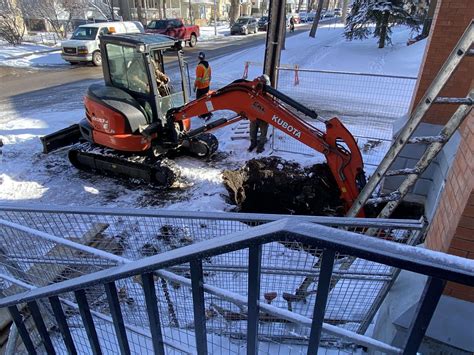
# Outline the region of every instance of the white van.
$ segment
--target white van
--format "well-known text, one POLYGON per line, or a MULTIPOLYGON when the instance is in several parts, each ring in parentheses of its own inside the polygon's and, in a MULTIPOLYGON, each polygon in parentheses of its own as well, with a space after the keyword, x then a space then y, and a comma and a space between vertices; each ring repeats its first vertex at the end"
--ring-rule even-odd
POLYGON ((103 34, 112 33, 143 33, 144 31, 143 25, 139 22, 132 21, 130 22, 108 22, 87 24, 77 27, 70 40, 64 41, 61 43, 62 51, 61 55, 64 60, 74 64, 81 62, 91 62, 97 66, 101 65, 101 56, 99 46, 99 36, 103 34))

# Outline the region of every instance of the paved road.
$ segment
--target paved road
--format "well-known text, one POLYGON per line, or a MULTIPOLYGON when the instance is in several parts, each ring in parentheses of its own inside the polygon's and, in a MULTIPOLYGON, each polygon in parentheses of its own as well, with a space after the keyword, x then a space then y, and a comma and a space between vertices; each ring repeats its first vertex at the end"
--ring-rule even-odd
MULTIPOLYGON (((0 67, 0 80, 2 84, 0 87, 0 98, 6 98, 40 90, 59 86, 70 83, 80 83, 85 81, 96 80, 102 78, 102 69, 91 65, 78 65, 72 66, 67 64, 59 66, 52 66, 48 68, 43 68, 39 70, 30 68, 26 69, 20 68, 0 67)), ((205 51, 209 59, 216 59, 225 55, 264 43, 265 41, 265 33, 261 32, 255 35, 226 37, 206 42, 198 43, 198 47, 192 48, 186 47, 184 51, 186 59, 192 69, 197 61, 197 55, 200 50, 205 51)), ((296 28, 294 34, 287 33, 290 36, 309 29, 309 25, 304 25, 296 28)), ((173 62, 174 53, 166 54, 166 62, 173 62)))

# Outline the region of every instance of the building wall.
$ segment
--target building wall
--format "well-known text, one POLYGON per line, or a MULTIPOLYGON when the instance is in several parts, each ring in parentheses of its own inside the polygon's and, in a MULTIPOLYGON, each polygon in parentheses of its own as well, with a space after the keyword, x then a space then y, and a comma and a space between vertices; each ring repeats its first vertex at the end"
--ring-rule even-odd
MULTIPOLYGON (((464 123, 461 129, 461 142, 440 199, 440 203, 434 217, 426 238, 426 246, 430 249, 445 252, 474 260, 474 112, 471 112, 468 121, 464 123)), ((474 303, 474 289, 452 283, 448 283, 445 294, 474 303)))
MULTIPOLYGON (((457 150, 449 160, 450 166, 445 179, 436 183, 434 187, 439 190, 436 207, 426 239, 426 246, 431 249, 474 259, 474 111, 470 114, 459 130, 457 150)), ((470 0, 439 0, 425 54, 413 104, 417 103, 422 97, 453 48, 468 25, 474 17, 474 2, 470 0)), ((474 86, 473 74, 474 70, 474 57, 466 57, 441 93, 441 96, 456 97, 464 97, 474 86)), ((427 125, 444 125, 458 106, 437 105, 432 107, 423 120, 427 125)), ((474 290, 455 284, 448 284, 445 293, 451 296, 469 301, 474 302, 474 290)))
MULTIPOLYGON (((474 2, 470 0, 439 0, 436 7, 433 24, 427 42, 426 50, 420 70, 419 77, 412 102, 412 110, 421 99, 468 25, 474 17, 474 2)), ((444 183, 447 177, 460 142, 460 136, 457 132, 431 165, 418 181, 407 198, 424 204, 427 218, 431 221, 439 201, 444 183)), ((474 57, 465 58, 446 86, 441 92, 441 96, 465 97, 472 85, 471 81, 474 70, 474 57)), ((415 132, 415 136, 426 136, 437 135, 441 127, 450 117, 457 107, 445 105, 433 105, 424 118, 422 123, 415 132)), ((413 167, 424 150, 424 146, 416 145, 408 145, 402 152, 392 168, 397 169, 413 167)), ((393 177, 386 179, 384 185, 384 191, 392 191, 397 188, 402 177, 393 177)), ((406 121, 405 117, 393 127, 395 134, 406 121)))

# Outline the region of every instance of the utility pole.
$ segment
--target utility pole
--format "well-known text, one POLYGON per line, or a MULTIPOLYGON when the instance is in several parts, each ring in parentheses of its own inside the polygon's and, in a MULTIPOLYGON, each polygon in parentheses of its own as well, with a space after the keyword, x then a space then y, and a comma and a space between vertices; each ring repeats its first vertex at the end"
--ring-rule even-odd
POLYGON ((276 89, 277 81, 277 68, 280 63, 281 52, 283 41, 283 35, 286 30, 286 16, 285 12, 286 4, 286 0, 281 1, 279 0, 270 0, 269 7, 269 19, 266 40, 264 66, 263 73, 269 76, 271 84, 276 89))
POLYGON ((123 21, 130 21, 131 19, 131 13, 130 9, 129 2, 128 0, 119 0, 119 5, 122 18, 123 21))
POLYGON ((313 38, 315 38, 315 36, 319 22, 321 16, 324 0, 319 0, 316 16, 315 17, 312 26, 309 36, 313 38))

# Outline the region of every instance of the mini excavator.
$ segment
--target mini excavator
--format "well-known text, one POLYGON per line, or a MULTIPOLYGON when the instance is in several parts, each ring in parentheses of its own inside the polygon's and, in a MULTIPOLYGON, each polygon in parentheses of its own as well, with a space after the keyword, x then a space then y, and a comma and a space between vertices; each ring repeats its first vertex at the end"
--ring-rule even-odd
MULTIPOLYGON (((297 140, 323 154, 338 185, 346 208, 350 207, 365 183, 362 157, 354 138, 337 117, 324 121, 326 132, 319 130, 302 118, 319 119, 317 113, 271 87, 264 76, 251 81, 238 80, 197 100, 189 101, 190 84, 181 51, 177 52, 177 68, 180 74, 179 87, 174 86, 165 96, 157 86, 156 69, 165 74, 164 51, 175 48, 176 42, 167 36, 148 34, 106 35, 100 37, 100 46, 105 84, 94 84, 89 87, 84 99, 86 116, 80 123, 42 138, 45 153, 70 145, 68 155, 71 162, 76 168, 112 175, 138 179, 150 183, 167 186, 171 185, 179 175, 179 169, 166 157, 179 153, 204 158, 211 156, 218 148, 217 138, 210 132, 242 120, 263 120, 297 140), (217 119, 197 129, 191 130, 191 118, 220 110, 235 111, 236 117, 217 119)), ((176 61, 168 67, 176 66, 176 61)))

